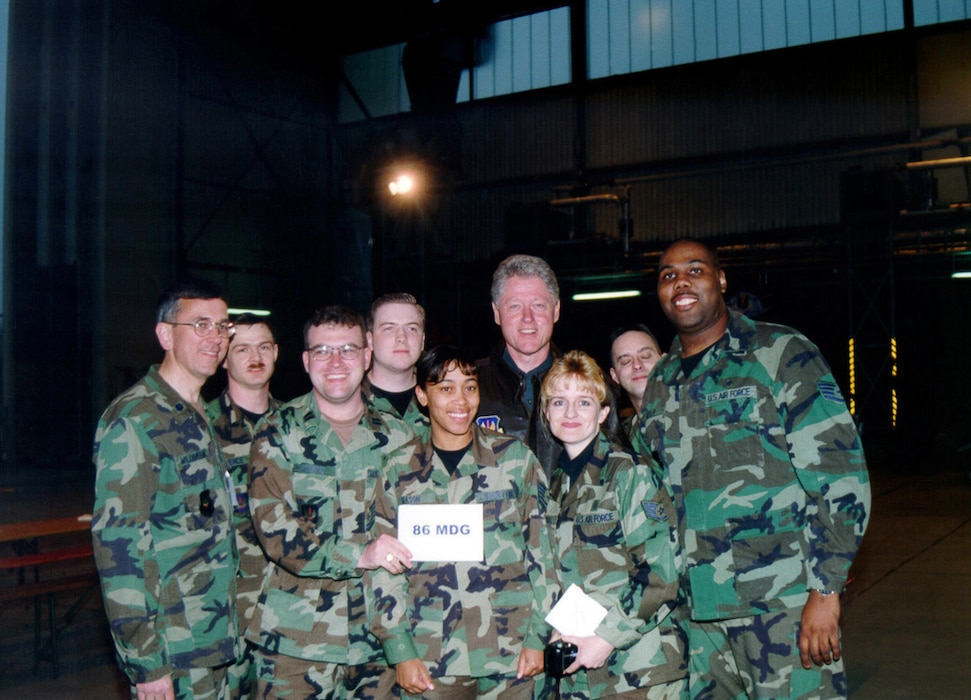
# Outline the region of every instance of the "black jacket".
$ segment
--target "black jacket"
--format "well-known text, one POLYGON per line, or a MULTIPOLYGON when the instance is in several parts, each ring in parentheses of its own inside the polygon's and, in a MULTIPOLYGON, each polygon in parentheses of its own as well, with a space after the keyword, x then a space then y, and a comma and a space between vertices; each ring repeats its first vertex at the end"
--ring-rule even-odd
MULTIPOLYGON (((507 364, 503 357, 505 345, 501 342, 489 356, 477 361, 480 402, 477 421, 480 426, 513 435, 525 441, 538 458, 548 477, 556 465, 561 447, 550 434, 541 418, 539 399, 543 376, 533 376, 534 409, 531 413, 525 401, 525 373, 507 364)), ((551 353, 554 358, 559 356, 558 350, 551 345, 551 353)))

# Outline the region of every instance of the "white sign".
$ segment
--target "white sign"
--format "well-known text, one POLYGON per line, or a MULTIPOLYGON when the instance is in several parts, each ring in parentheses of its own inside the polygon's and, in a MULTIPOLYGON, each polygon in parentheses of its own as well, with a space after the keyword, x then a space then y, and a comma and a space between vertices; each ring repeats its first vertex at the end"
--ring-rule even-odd
POLYGON ((398 539, 412 552, 413 561, 484 561, 483 529, 483 514, 482 503, 474 504, 405 504, 398 507, 398 539))
POLYGON ((590 636, 594 634, 597 627, 606 616, 608 611, 588 595, 575 584, 571 584, 545 618, 547 622, 564 636, 590 636))

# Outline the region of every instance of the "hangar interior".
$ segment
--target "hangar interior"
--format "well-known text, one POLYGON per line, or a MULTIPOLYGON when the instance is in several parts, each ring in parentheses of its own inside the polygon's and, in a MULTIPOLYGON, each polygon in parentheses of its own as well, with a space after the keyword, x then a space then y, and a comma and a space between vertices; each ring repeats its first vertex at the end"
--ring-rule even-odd
POLYGON ((821 347, 860 420, 872 468, 926 472, 967 464, 971 381, 961 368, 971 336, 967 320, 971 282, 952 276, 971 266, 971 3, 930 0, 887 0, 883 3, 738 0, 733 17, 714 17, 716 3, 642 0, 363 2, 322 9, 320 3, 212 0, 34 2, 11 0, 7 4, 5 187, 3 231, 2 470, 9 472, 49 466, 87 468, 94 423, 109 400, 161 358, 153 331, 157 295, 180 274, 195 274, 222 284, 233 307, 268 309, 282 347, 273 394, 286 399, 307 391, 300 360, 300 328, 315 307, 339 302, 365 311, 376 294, 410 290, 428 309, 428 342, 455 341, 484 354, 498 337, 489 307, 489 282, 497 261, 511 252, 535 252, 550 261, 561 282, 563 310, 553 341, 562 349, 583 348, 604 362, 607 334, 618 324, 643 319, 666 345, 673 335, 653 296, 656 260, 668 242, 689 235, 719 248, 733 302, 803 331, 821 347), (415 198, 390 195, 386 178, 401 164, 417 169, 424 187, 415 198), (672 30, 645 45, 635 22, 649 15, 656 31, 665 11, 672 30), (574 294, 621 289, 639 291, 641 296, 606 301, 574 301, 574 294), (847 6, 857 11, 856 33, 842 31, 847 6), (883 13, 876 29, 863 14, 877 4, 883 13), (753 49, 751 27, 757 15, 761 29, 753 49), (806 38, 796 29, 831 27, 806 38), (809 16, 823 6, 834 20, 809 16))

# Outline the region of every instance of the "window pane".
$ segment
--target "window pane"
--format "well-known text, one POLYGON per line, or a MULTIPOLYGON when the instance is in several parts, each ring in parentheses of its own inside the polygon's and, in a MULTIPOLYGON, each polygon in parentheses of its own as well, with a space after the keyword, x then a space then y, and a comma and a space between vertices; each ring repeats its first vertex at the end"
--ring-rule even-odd
POLYGON ((843 38, 853 36, 858 36, 860 33, 860 8, 858 4, 844 1, 835 3, 836 27, 836 34, 837 38, 843 38))
POLYGON ((717 2, 716 7, 717 14, 716 18, 718 49, 718 57, 725 57, 738 55, 741 51, 740 45, 739 2, 717 2))
POLYGON ((718 57, 717 46, 718 42, 717 37, 718 30, 713 0, 695 0, 694 7, 694 19, 695 61, 711 60, 718 57))
POLYGON ((834 0, 813 0, 810 4, 809 8, 810 14, 810 23, 811 41, 816 42, 828 41, 836 38, 836 34, 834 0))
POLYGON ((674 62, 673 37, 673 21, 672 0, 651 0, 651 46, 652 60, 651 64, 653 68, 672 66, 674 62))
MULTIPOLYGON (((588 76, 594 78, 818 42, 902 29, 904 0, 586 0, 588 76)), ((477 48, 480 60, 471 73, 463 72, 457 99, 461 102, 568 83, 572 78, 570 7, 560 8, 497 23, 477 48)), ((400 65, 403 44, 344 57, 342 67, 364 107, 359 106, 350 91, 342 89, 340 100, 340 121, 345 121, 409 111, 410 102, 400 65)), ((971 0, 912 0, 917 26, 971 19, 971 0)))
POLYGON ((630 10, 627 0, 608 0, 607 21, 607 29, 609 33, 609 75, 617 75, 631 72, 631 66, 630 47, 631 35, 629 17, 630 10))
POLYGON ((572 76, 570 15, 569 8, 561 8, 550 13, 550 33, 551 37, 550 58, 551 65, 550 76, 551 85, 557 85, 570 83, 572 76))
POLYGON ((793 46, 807 44, 811 41, 808 0, 786 0, 785 7, 786 15, 785 19, 786 25, 787 46, 793 46))
POLYGON ((861 10, 861 34, 870 34, 885 31, 886 23, 886 15, 884 2, 877 0, 871 0, 867 1, 861 0, 860 4, 861 10))
POLYGON ((695 58, 694 17, 692 0, 671 0, 672 24, 673 58, 675 64, 680 64, 693 62, 695 58))
POLYGON ((751 53, 760 51, 764 49, 763 30, 762 5, 761 0, 740 0, 739 5, 740 37, 740 49, 742 53, 751 53))
POLYGON ((605 0, 590 0, 587 4, 586 22, 587 26, 588 78, 600 78, 609 75, 609 55, 608 4, 605 0))
POLYGON ((763 2, 763 24, 764 50, 771 50, 786 47, 785 3, 780 2, 763 2))
POLYGON ((968 1, 964 0, 939 0, 939 22, 948 22, 966 19, 969 17, 968 1))

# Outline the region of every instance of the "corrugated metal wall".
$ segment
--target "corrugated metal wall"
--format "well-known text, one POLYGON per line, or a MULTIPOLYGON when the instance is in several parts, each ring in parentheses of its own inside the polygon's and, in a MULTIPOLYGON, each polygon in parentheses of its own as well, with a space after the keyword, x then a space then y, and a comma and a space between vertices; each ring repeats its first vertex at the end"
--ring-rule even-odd
MULTIPOLYGON (((891 33, 649 72, 590 83, 578 105, 571 90, 558 88, 461 106, 455 110, 460 132, 460 170, 452 174, 448 196, 441 203, 438 221, 456 243, 451 253, 460 261, 481 259, 505 247, 504 222, 509 208, 525 203, 541 204, 585 183, 584 193, 623 192, 619 185, 629 185, 634 242, 663 241, 686 235, 715 236, 838 224, 840 174, 849 169, 906 161, 907 153, 892 149, 919 135, 915 115, 947 128, 911 103, 911 79, 940 82, 949 65, 929 48, 938 38, 924 38, 914 68, 905 33, 891 33)), ((586 232, 616 235, 619 219, 614 207, 596 206, 585 214, 586 232)), ((940 42, 949 59, 968 59, 957 37, 940 42)), ((971 122, 971 109, 954 110, 954 102, 934 98, 948 109, 948 119, 971 122)), ((959 91, 967 75, 952 69, 947 89, 938 84, 934 93, 959 91)), ((359 125, 342 129, 342 139, 365 136, 371 127, 359 125)))

